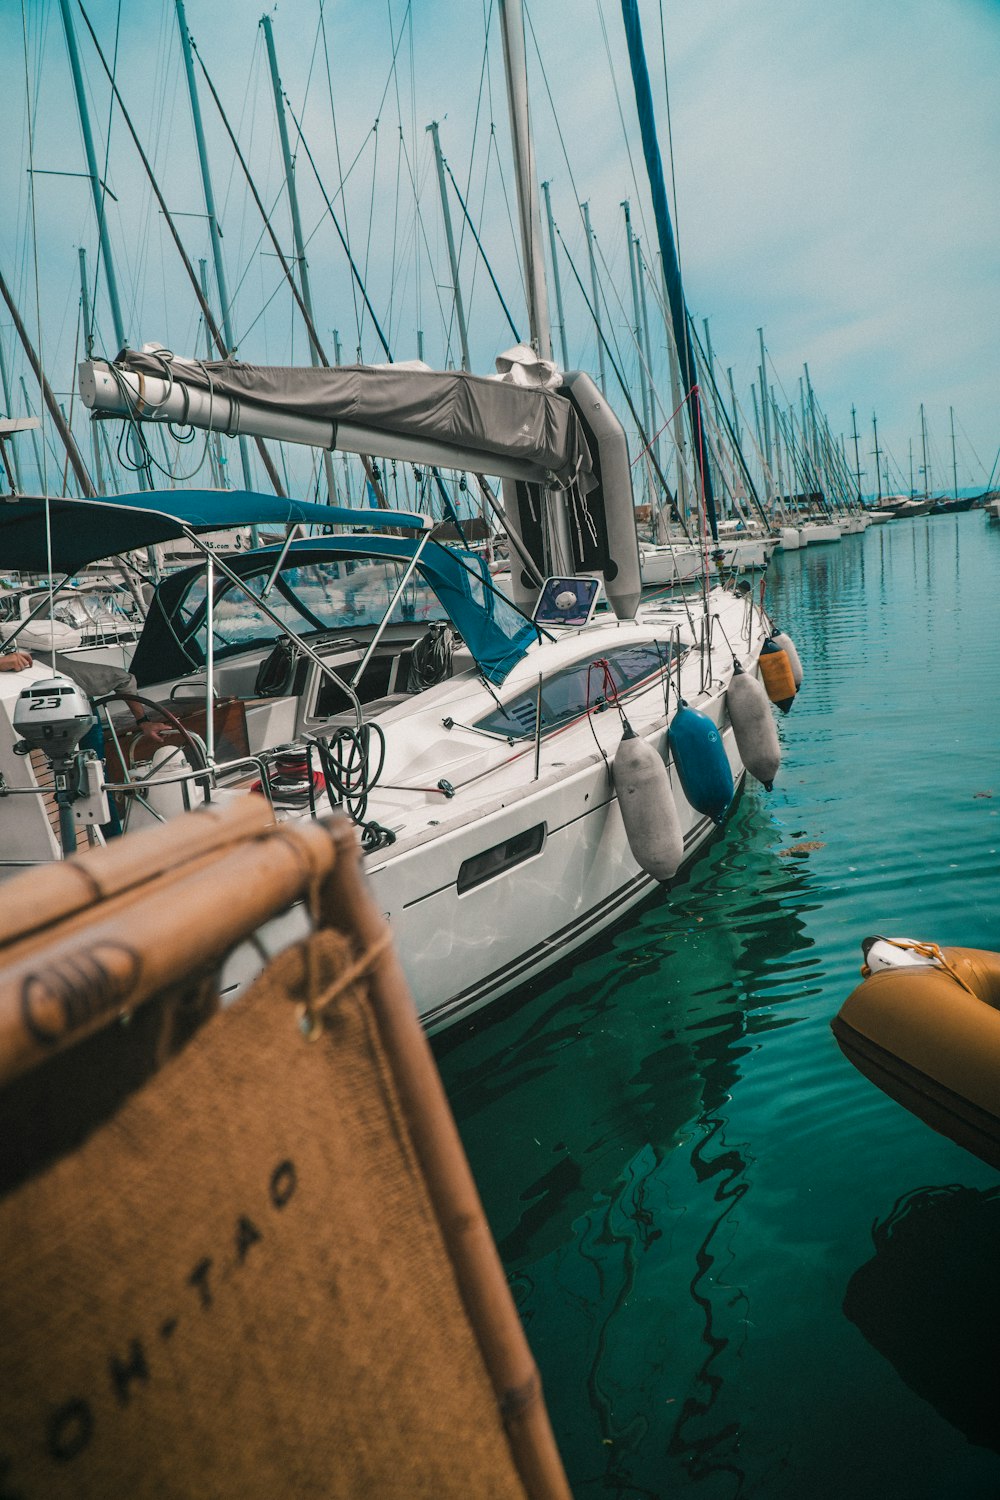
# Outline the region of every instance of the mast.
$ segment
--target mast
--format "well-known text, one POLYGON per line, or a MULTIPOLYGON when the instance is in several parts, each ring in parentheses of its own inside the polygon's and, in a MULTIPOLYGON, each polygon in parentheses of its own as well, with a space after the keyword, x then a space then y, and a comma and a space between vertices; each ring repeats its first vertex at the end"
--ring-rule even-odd
POLYGON ((652 353, 649 320, 645 284, 645 263, 642 255, 640 238, 636 235, 635 240, 636 266, 639 289, 643 336, 645 352, 645 365, 649 395, 649 429, 648 438, 656 467, 659 471, 659 442, 657 434, 656 403, 655 387, 652 374, 652 353))
POLYGON ((858 503, 862 505, 862 489, 859 450, 859 437, 857 428, 856 409, 853 403, 851 408, 852 424, 852 431, 855 454, 855 466, 857 485, 858 503))
POLYGON ((951 435, 951 443, 953 466, 953 486, 955 499, 958 500, 957 469, 953 408, 949 406, 951 435))
POLYGON ((645 363, 642 340, 641 315, 635 255, 635 244, 631 226, 630 207, 628 200, 623 200, 621 204, 624 214, 633 310, 633 326, 632 330, 638 356, 639 379, 643 418, 643 423, 646 429, 646 441, 648 442, 652 426, 649 414, 649 399, 648 376, 645 363))
MULTIPOLYGON (((90 302, 85 247, 78 247, 81 291, 81 302, 85 355, 87 359, 93 358, 95 341, 91 306, 90 302)), ((100 424, 92 421, 90 424, 98 494, 105 495, 106 491, 100 448, 100 424)))
POLYGON ((110 245, 107 223, 101 189, 102 183, 98 170, 78 51, 69 0, 60 0, 60 5, 79 116, 98 230, 100 250, 107 287, 115 336, 119 349, 126 348, 126 337, 110 245))
MULTIPOLYGON (((5 357, 2 337, 0 337, 0 389, 2 389, 6 415, 13 420, 14 412, 10 391, 7 367, 5 357)), ((22 488, 20 471, 16 443, 11 440, 9 452, 13 467, 13 476, 15 487, 19 492, 22 488)))
MULTIPOLYGON (((186 21, 184 0, 175 0, 175 5, 186 75, 209 230, 226 347, 226 357, 230 358, 236 352, 231 320, 230 305, 221 245, 221 232, 217 217, 192 58, 191 43, 186 21)), ((239 444, 245 489, 254 490, 254 485, 246 439, 240 436, 239 444)), ((64 5, 69 1, 61 0, 64 5)))
MULTIPOLYGON (((773 432, 776 474, 777 498, 778 507, 784 512, 784 503, 782 498, 785 487, 780 430, 776 417, 773 432)), ((770 404, 775 414, 777 410, 774 388, 770 389, 770 404)))
POLYGON ((772 448, 770 433, 770 420, 768 394, 769 388, 766 376, 766 364, 764 340, 762 327, 758 327, 759 351, 760 349, 759 384, 761 399, 762 434, 763 450, 766 469, 773 472, 772 448))
POLYGON ((458 263, 446 186, 444 163, 439 140, 438 123, 433 120, 425 129, 431 134, 437 170, 441 203, 452 282, 454 304, 459 333, 461 352, 461 368, 466 371, 471 370, 465 314, 458 272, 458 263))
MULTIPOLYGON (((552 347, 544 269, 544 256, 528 97, 522 0, 498 0, 515 170, 526 296, 531 340, 540 360, 552 361, 552 347)), ((567 511, 561 493, 547 488, 545 509, 550 570, 555 575, 572 572, 574 554, 567 511)), ((507 504, 508 516, 515 506, 507 504)))
POLYGON ((882 499, 881 474, 880 461, 880 452, 878 443, 877 424, 876 414, 873 411, 874 451, 878 496, 878 502, 881 503, 882 499))
POLYGON ((521 0, 498 0, 515 168, 526 297, 531 341, 541 359, 552 360, 552 351, 533 145, 527 88, 527 73, 521 0))
POLYGON ((816 418, 814 393, 811 384, 807 363, 803 363, 805 384, 808 400, 808 406, 814 463, 819 474, 821 467, 821 459, 819 437, 816 418))
MULTIPOLYGON (((295 181, 294 162, 290 152, 282 89, 275 50, 270 16, 264 15, 260 23, 264 33, 274 95, 280 145, 283 161, 302 298, 308 317, 310 329, 315 327, 305 247, 295 181)), ((336 493, 332 455, 328 449, 323 449, 323 460, 329 503, 334 503, 336 493)), ((311 336, 309 342, 311 364, 315 368, 321 365, 320 354, 311 336)))
POLYGON ((732 367, 727 367, 727 376, 731 407, 733 428, 737 443, 742 446, 742 436, 739 419, 738 405, 735 393, 734 380, 732 367))
MULTIPOLYGON (((59 1, 85 153, 99 240, 99 260, 102 264, 117 347, 121 349, 128 347, 108 229, 103 192, 106 188, 99 174, 95 149, 74 26, 69 0, 59 1)), ((144 491, 153 488, 148 459, 138 462, 136 471, 139 488, 144 491)))
POLYGON ((920 413, 921 435, 923 464, 924 486, 924 499, 929 498, 929 483, 927 453, 927 437, 924 407, 922 402, 919 409, 920 413))
POLYGON ((569 366, 566 339, 565 322, 558 262, 555 228, 551 206, 549 181, 541 183, 542 192, 544 196, 550 247, 550 254, 553 276, 553 286, 555 295, 562 362, 562 367, 565 371, 569 366))
POLYGON ((703 488, 706 515, 713 540, 718 541, 718 530, 711 476, 707 462, 705 437, 700 408, 700 394, 677 253, 669 212, 661 157, 657 141, 650 83, 643 47, 637 0, 622 0, 622 8, 647 173, 650 189, 675 340, 689 411, 696 458, 703 488))
MULTIPOLYGON (((215 433, 210 435, 209 446, 210 462, 215 483, 219 489, 229 488, 225 480, 225 461, 222 453, 221 438, 215 433)), ((207 305, 208 297, 207 262, 205 258, 199 258, 199 275, 202 295, 207 305)), ((206 358, 211 362, 213 355, 212 331, 205 322, 206 358)))
POLYGON ((53 393, 6 281, 0 272, 0 294, 8 306, 14 326, 36 378, 44 400, 63 445, 83 496, 92 499, 96 493, 94 484, 85 466, 69 427, 53 393))
POLYGON ((593 242, 594 234, 591 226, 588 201, 581 205, 587 244, 594 318, 597 332, 597 341, 599 384, 603 397, 607 400, 607 390, 603 333, 601 324, 599 291, 593 242))

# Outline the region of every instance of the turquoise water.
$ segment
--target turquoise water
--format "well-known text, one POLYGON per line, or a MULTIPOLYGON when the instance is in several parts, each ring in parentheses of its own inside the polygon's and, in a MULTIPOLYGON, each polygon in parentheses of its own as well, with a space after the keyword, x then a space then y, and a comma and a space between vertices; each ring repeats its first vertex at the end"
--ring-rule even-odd
POLYGON ((1000 1494, 1000 1176, 890 1102, 840 1055, 828 1022, 859 978, 861 937, 879 931, 998 949, 997 875, 1000 844, 1000 532, 978 512, 894 522, 834 545, 777 557, 767 577, 770 609, 797 642, 808 679, 790 715, 779 722, 784 764, 773 794, 749 787, 726 829, 682 885, 654 900, 586 956, 436 1045, 442 1073, 542 1377, 576 1500, 687 1495, 903 1500, 995 1500, 1000 1494))

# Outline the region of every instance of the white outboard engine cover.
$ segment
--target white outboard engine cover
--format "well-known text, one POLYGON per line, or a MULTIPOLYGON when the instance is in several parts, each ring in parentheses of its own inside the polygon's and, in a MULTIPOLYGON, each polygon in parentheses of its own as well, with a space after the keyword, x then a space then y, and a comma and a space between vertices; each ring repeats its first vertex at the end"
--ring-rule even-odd
POLYGON ((14 709, 13 724, 15 730, 31 749, 42 749, 52 761, 64 760, 71 757, 95 720, 88 698, 81 688, 69 678, 60 674, 34 682, 20 693, 14 709))

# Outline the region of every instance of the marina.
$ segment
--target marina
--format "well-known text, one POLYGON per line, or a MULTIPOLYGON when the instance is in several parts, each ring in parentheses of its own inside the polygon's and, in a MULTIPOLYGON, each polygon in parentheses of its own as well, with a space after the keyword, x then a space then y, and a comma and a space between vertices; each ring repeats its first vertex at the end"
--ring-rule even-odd
POLYGON ((1000 771, 1000 479, 988 254, 998 232, 975 173, 996 158, 994 122, 961 118, 1000 49, 997 20, 954 0, 947 38, 921 9, 902 52, 893 26, 854 0, 836 18, 785 0, 702 13, 644 0, 594 0, 567 49, 566 14, 537 0, 488 0, 479 14, 389 0, 384 16, 307 0, 265 13, 169 0, 135 11, 118 0, 25 0, 0 22, 0 87, 23 117, 0 168, 0 770, 0 1495, 25 1500, 298 1500, 668 1500, 994 1500, 1000 1489, 995 1270, 1000 1244, 1000 771))

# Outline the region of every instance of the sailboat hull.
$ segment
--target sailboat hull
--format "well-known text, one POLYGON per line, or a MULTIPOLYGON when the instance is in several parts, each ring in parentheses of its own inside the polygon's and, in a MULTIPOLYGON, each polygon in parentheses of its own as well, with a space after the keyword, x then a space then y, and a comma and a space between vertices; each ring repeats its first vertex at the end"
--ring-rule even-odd
MULTIPOLYGON (((558 767, 522 799, 485 815, 475 812, 452 833, 436 839, 433 855, 419 843, 367 868, 375 896, 388 916, 423 1023, 433 1032, 451 1025, 571 956, 656 891, 658 882, 641 871, 630 851, 622 818, 601 757, 595 763, 567 777, 558 767), (466 863, 488 850, 526 840, 538 829, 539 851, 470 890, 459 892, 459 874, 466 863)), ((685 866, 690 864, 717 831, 711 820, 688 807, 672 774, 684 834, 685 866)), ((727 725, 722 737, 735 779, 744 775, 731 729, 727 725)), ((659 751, 664 749, 665 728, 649 740, 659 751)))

